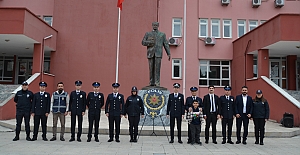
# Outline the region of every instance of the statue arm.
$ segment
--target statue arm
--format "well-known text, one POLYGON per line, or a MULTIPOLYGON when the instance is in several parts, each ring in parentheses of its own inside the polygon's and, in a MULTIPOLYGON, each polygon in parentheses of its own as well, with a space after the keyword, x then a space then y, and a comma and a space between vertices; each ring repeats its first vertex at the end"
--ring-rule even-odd
POLYGON ((148 39, 148 31, 144 36, 144 37, 142 41, 142 45, 145 46, 150 46, 151 42, 151 41, 146 40, 148 39))
POLYGON ((171 53, 170 55, 170 50, 168 42, 166 38, 166 36, 164 33, 163 38, 163 45, 166 52, 170 59, 171 53))

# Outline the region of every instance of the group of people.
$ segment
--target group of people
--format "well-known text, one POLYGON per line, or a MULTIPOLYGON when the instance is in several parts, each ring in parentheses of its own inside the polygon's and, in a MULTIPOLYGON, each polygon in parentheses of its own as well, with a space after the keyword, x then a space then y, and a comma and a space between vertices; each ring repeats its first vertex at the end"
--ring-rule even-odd
MULTIPOLYGON (((119 136, 121 119, 123 116, 129 120, 130 142, 137 142, 138 128, 140 117, 144 118, 144 104, 142 98, 137 95, 138 89, 134 85, 131 90, 131 95, 125 100, 123 95, 119 93, 120 83, 112 83, 113 92, 107 96, 106 102, 104 102, 104 97, 103 93, 99 92, 100 83, 96 82, 92 83, 93 91, 87 94, 81 90, 82 81, 75 81, 75 90, 69 94, 64 91, 64 85, 62 81, 57 84, 57 91, 53 92, 52 95, 46 92, 47 83, 43 81, 39 83, 39 87, 40 91, 34 94, 28 89, 28 84, 26 81, 22 83, 22 89, 16 93, 14 100, 16 103, 16 135, 13 141, 18 141, 23 117, 25 121, 26 140, 31 141, 37 140, 39 126, 41 121, 42 131, 42 140, 48 141, 46 136, 47 130, 47 117, 51 112, 53 116, 53 136, 49 141, 55 141, 57 137, 57 123, 59 118, 61 126, 60 140, 65 141, 64 137, 65 127, 65 116, 69 114, 71 117, 71 135, 70 142, 75 141, 75 127, 77 118, 78 126, 77 141, 81 142, 82 127, 83 117, 86 111, 86 107, 88 107, 88 119, 89 125, 87 142, 90 142, 92 138, 92 129, 95 128, 94 135, 95 141, 99 142, 98 134, 101 110, 105 103, 105 113, 108 118, 109 126, 109 137, 108 142, 112 142, 115 138, 115 142, 120 142, 119 136), (31 114, 34 119, 34 126, 33 137, 30 139, 30 128, 29 123, 31 114), (114 127, 116 128, 114 136, 114 127)), ((208 88, 209 93, 203 97, 203 100, 197 96, 198 87, 190 87, 191 95, 185 99, 183 94, 179 93, 180 83, 173 83, 174 92, 169 94, 166 117, 170 118, 170 132, 171 138, 170 143, 174 143, 174 135, 175 119, 177 124, 178 138, 178 143, 183 143, 181 139, 181 123, 186 113, 191 114, 191 120, 188 124, 188 143, 193 144, 197 143, 201 145, 200 136, 202 119, 204 118, 206 123, 205 132, 205 143, 208 144, 209 138, 209 129, 212 125, 212 142, 217 145, 216 136, 216 125, 218 119, 222 119, 222 133, 223 139, 222 144, 228 143, 233 144, 231 137, 232 133, 232 127, 234 118, 236 117, 236 125, 237 129, 236 133, 237 139, 236 144, 247 144, 247 140, 249 119, 253 119, 255 128, 255 144, 259 144, 263 145, 264 132, 265 130, 264 126, 269 117, 269 106, 267 100, 263 97, 261 89, 256 91, 256 95, 254 99, 247 95, 249 89, 245 86, 242 87, 242 94, 234 98, 231 94, 231 86, 224 86, 225 94, 220 97, 214 94, 215 87, 211 85, 208 88), (242 123, 244 128, 242 139, 241 138, 241 129, 242 123), (226 128, 227 130, 227 139, 226 136, 226 128)))

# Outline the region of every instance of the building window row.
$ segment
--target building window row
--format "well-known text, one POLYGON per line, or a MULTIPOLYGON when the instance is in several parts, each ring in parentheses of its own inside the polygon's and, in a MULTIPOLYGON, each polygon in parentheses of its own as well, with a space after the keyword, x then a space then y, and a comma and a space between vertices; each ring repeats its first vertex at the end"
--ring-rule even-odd
POLYGON ((230 84, 230 61, 218 61, 204 60, 200 60, 200 66, 199 85, 202 86, 212 85, 217 86, 225 86, 230 84))

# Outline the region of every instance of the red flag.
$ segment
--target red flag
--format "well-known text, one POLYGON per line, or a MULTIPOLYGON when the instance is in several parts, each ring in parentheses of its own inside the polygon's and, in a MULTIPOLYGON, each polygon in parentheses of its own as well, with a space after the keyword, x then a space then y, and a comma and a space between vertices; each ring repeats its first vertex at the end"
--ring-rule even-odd
POLYGON ((119 9, 122 10, 122 4, 124 0, 118 0, 117 7, 121 8, 119 9))

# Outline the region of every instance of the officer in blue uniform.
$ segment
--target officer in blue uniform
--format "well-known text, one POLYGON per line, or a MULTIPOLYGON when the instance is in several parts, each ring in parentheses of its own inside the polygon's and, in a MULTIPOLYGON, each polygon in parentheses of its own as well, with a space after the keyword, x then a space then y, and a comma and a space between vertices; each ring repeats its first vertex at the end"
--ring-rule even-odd
POLYGON ((181 135, 181 123, 183 118, 185 114, 184 95, 178 92, 180 87, 180 84, 178 83, 173 83, 174 93, 171 93, 169 96, 167 108, 167 117, 171 116, 170 117, 170 129, 171 139, 169 143, 174 143, 174 136, 175 118, 177 123, 178 139, 178 143, 182 144, 181 135))
POLYGON ((114 123, 116 128, 115 134, 116 132, 115 138, 116 142, 120 142, 119 136, 120 132, 120 125, 121 119, 125 113, 124 104, 124 96, 118 92, 120 84, 118 83, 113 83, 112 85, 113 89, 113 93, 109 94, 106 101, 105 109, 105 113, 108 118, 109 122, 109 138, 108 142, 112 142, 113 141, 114 131, 114 123))
POLYGON ((235 106, 234 97, 230 95, 231 93, 231 87, 227 85, 227 86, 224 87, 225 93, 225 95, 221 96, 220 95, 219 107, 220 117, 222 120, 222 133, 223 139, 222 144, 225 144, 226 142, 226 126, 228 126, 227 135, 228 133, 227 143, 232 144, 234 144, 231 139, 232 131, 233 120, 235 115, 235 109, 234 111, 235 106))
POLYGON ((32 115, 34 118, 34 129, 32 141, 38 140, 37 139, 39 126, 41 121, 42 131, 42 137, 44 141, 48 141, 47 137, 46 139, 47 127, 47 119, 50 112, 51 97, 49 93, 47 92, 45 92, 47 85, 47 83, 43 81, 39 83, 39 86, 40 92, 35 93, 33 97, 32 108, 32 115))
POLYGON ((96 142, 99 142, 98 135, 100 118, 101 110, 104 104, 104 96, 103 94, 99 92, 100 84, 99 82, 96 82, 92 83, 92 84, 94 92, 89 92, 87 98, 88 115, 89 127, 87 143, 91 141, 93 125, 94 125, 95 129, 94 137, 96 142))
POLYGON ((31 141, 30 134, 30 128, 29 124, 30 118, 30 114, 32 106, 33 93, 29 90, 28 89, 28 84, 25 80, 22 84, 22 89, 17 92, 14 98, 14 102, 16 103, 16 125, 15 138, 12 140, 15 141, 19 140, 19 135, 21 130, 21 126, 23 118, 24 118, 25 122, 26 138, 27 141, 31 141))
POLYGON ((71 140, 70 138, 69 142, 75 141, 75 132, 76 120, 76 116, 78 119, 78 126, 77 141, 80 142, 81 142, 82 126, 83 116, 85 115, 86 105, 86 94, 85 92, 80 90, 81 89, 82 81, 78 81, 80 80, 76 81, 75 82, 75 86, 76 90, 72 91, 70 95, 69 108, 69 114, 71 117, 71 140))
MULTIPOLYGON (((199 105, 199 107, 202 111, 203 107, 202 100, 201 98, 197 96, 198 88, 196 87, 191 87, 190 90, 192 95, 186 98, 185 106, 185 110, 188 112, 192 108, 194 100, 197 100, 199 105)), ((188 124, 188 142, 187 142, 188 144, 191 143, 192 138, 191 135, 190 124, 188 124)), ((200 142, 200 140, 196 141, 198 140, 195 141, 200 142)), ((201 130, 200 131, 201 133, 201 130)))

